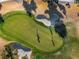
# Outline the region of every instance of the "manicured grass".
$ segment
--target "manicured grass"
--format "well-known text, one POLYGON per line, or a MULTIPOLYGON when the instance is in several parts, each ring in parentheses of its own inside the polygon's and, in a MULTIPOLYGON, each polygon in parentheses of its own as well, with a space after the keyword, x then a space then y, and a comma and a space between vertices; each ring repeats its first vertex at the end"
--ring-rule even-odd
MULTIPOLYGON (((48 52, 53 52, 57 50, 62 47, 63 43, 63 42, 62 38, 58 36, 58 33, 57 35, 52 27, 52 30, 53 34, 52 36, 50 32, 50 31, 47 27, 43 26, 36 22, 33 16, 31 17, 30 17, 26 14, 24 13, 26 12, 16 11, 15 12, 11 12, 4 15, 4 19, 5 21, 2 26, 2 29, 1 29, 3 33, 4 33, 8 36, 12 37, 13 39, 14 37, 16 41, 21 43, 25 45, 28 43, 28 44, 33 46, 34 47, 35 47, 41 51, 48 52), (38 39, 37 34, 37 30, 38 32, 40 42, 39 44, 37 37, 38 39), (51 37, 53 36, 53 39, 55 46, 52 44, 52 41, 51 37)), ((14 41, 12 39, 10 40, 14 41)))

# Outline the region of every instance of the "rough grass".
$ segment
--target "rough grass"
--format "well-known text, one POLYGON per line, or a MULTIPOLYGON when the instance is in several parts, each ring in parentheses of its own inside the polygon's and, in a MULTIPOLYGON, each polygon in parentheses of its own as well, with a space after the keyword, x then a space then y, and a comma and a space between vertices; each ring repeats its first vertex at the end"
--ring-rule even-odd
MULTIPOLYGON (((42 26, 39 24, 35 22, 34 17, 32 17, 26 16, 28 15, 23 12, 19 12, 15 11, 16 12, 11 12, 4 15, 4 19, 5 21, 2 26, 2 29, 1 29, 3 33, 5 33, 8 37, 9 35, 11 39, 11 37, 16 39, 13 40, 16 41, 26 45, 27 43, 33 46, 34 47, 35 47, 40 50, 46 52, 53 52, 59 49, 59 47, 60 49, 63 44, 63 41, 61 37, 60 37, 55 33, 54 29, 52 29, 53 35, 53 40, 55 44, 55 46, 53 45, 51 41, 52 39, 51 38, 52 36, 49 29, 44 26, 42 26), (38 29, 40 40, 40 44, 37 39, 37 34, 36 29, 38 29)), ((13 41, 12 38, 11 40, 13 41)))

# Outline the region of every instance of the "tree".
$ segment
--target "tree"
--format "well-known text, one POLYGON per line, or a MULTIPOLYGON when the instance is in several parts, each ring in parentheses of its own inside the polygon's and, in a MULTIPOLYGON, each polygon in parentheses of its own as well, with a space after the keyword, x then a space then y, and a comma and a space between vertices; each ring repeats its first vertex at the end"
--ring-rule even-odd
POLYGON ((13 56, 12 50, 10 46, 6 46, 5 49, 5 53, 6 59, 10 59, 8 58, 13 59, 14 59, 13 56))
POLYGON ((76 3, 79 3, 79 0, 76 0, 76 3))

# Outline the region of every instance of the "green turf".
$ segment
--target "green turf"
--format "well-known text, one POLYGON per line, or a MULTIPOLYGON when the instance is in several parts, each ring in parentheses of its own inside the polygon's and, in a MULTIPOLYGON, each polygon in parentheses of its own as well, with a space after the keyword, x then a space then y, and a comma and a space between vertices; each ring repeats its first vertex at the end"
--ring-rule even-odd
POLYGON ((37 48, 38 49, 42 51, 49 52, 53 52, 57 50, 63 45, 63 41, 62 38, 58 36, 55 32, 53 28, 52 29, 53 34, 52 36, 49 29, 44 26, 41 25, 36 22, 35 21, 33 16, 31 17, 30 17, 26 14, 24 13, 26 12, 20 12, 14 11, 16 12, 11 12, 4 15, 4 18, 5 22, 3 24, 2 28, 2 32, 6 34, 8 36, 15 38, 16 41, 21 43, 24 44, 28 43, 28 44, 32 45, 32 46, 37 48), (40 38, 40 43, 38 42, 37 37, 36 29, 38 29, 40 38), (51 41, 52 40, 51 37, 53 36, 53 40, 55 44, 55 46, 53 45, 51 41), (24 40, 25 43, 23 43, 24 40))

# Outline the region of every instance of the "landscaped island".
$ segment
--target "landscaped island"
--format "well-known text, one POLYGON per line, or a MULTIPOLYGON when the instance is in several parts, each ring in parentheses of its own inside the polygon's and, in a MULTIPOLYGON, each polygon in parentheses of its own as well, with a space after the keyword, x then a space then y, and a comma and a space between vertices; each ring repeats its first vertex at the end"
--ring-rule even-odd
POLYGON ((9 38, 10 35, 10 39, 8 40, 15 41, 19 42, 25 45, 26 46, 30 45, 32 48, 35 48, 41 51, 46 52, 54 52, 63 46, 63 41, 61 37, 59 37, 59 35, 55 32, 54 28, 51 28, 51 30, 53 34, 51 34, 50 30, 48 30, 50 29, 44 26, 38 22, 36 22, 34 17, 32 16, 33 17, 28 16, 25 12, 21 11, 13 11, 15 12, 10 12, 4 15, 3 18, 4 18, 4 22, 1 27, 1 31, 5 34, 7 35, 6 37, 6 39, 8 35, 9 38), (11 39, 14 38, 14 40, 11 39))

